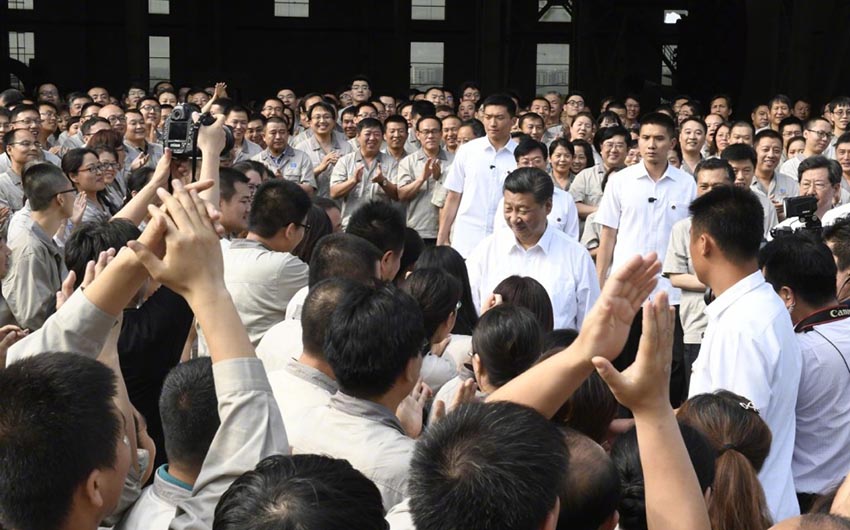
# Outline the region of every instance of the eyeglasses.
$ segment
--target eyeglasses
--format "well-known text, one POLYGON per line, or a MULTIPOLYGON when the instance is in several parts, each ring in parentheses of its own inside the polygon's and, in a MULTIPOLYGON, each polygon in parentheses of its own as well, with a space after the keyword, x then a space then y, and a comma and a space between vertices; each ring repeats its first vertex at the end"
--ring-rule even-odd
POLYGON ((283 112, 283 107, 267 106, 261 109, 262 111, 269 112, 283 112))
POLYGON ((27 127, 35 125, 39 125, 39 127, 42 123, 42 119, 27 118, 10 122, 14 124, 21 123, 27 127))
POLYGON ((111 124, 120 123, 126 123, 127 120, 125 115, 112 115, 107 118, 107 119, 111 124))
POLYGON ((432 136, 436 136, 441 134, 443 130, 439 129, 427 129, 423 130, 418 131, 425 137, 432 136))
POLYGON ((129 90, 128 93, 129 96, 135 96, 142 97, 146 95, 146 94, 144 90, 134 89, 136 90, 129 90))
POLYGON ((297 226, 302 227, 306 230, 304 231, 308 231, 311 229, 311 225, 308 223, 296 223, 297 226))
POLYGON ((850 110, 837 110, 832 112, 833 115, 841 117, 845 117, 850 116, 850 110))
POLYGON ((579 107, 583 107, 585 103, 583 102, 585 101, 577 100, 568 100, 566 103, 567 105, 579 107))
POLYGON ((58 96, 58 91, 44 90, 46 91, 39 91, 38 95, 43 96, 58 96))
POLYGON ((73 188, 65 190, 59 191, 51 195, 51 197, 55 197, 66 193, 77 193, 77 190, 73 188))
POLYGON ((40 112, 40 116, 43 118, 48 118, 48 119, 57 117, 57 113, 50 111, 46 112, 40 112))
POLYGON ((92 165, 85 167, 83 167, 79 168, 78 172, 89 171, 87 172, 92 172, 97 174, 102 172, 104 168, 101 164, 92 164, 92 165))
POLYGON ((162 109, 158 106, 149 105, 145 105, 140 107, 140 110, 145 111, 149 111, 156 110, 154 111, 159 111, 162 109))
POLYGON ((822 139, 826 138, 827 139, 831 138, 833 136, 831 132, 825 131, 821 131, 810 129, 806 129, 806 130, 815 134, 819 137, 818 138, 822 139))
POLYGON ((361 119, 372 118, 377 118, 377 114, 373 113, 360 113, 362 114, 357 114, 357 117, 361 119))
POLYGON ((100 163, 102 170, 113 170, 113 171, 117 170, 120 166, 117 162, 109 162, 105 163, 100 163))
POLYGON ((25 149, 30 149, 34 147, 39 149, 41 148, 41 144, 39 142, 35 142, 26 140, 25 141, 15 142, 9 142, 8 146, 9 145, 19 145, 23 147, 25 149))

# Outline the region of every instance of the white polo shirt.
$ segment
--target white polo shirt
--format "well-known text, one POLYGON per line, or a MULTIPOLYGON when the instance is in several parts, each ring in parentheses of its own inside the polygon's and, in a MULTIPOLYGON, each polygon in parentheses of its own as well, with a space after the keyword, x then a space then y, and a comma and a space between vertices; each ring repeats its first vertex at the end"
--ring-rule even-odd
POLYGON ((467 257, 480 241, 494 232, 493 224, 499 201, 503 195, 503 186, 506 176, 517 167, 513 152, 518 144, 512 139, 502 148, 497 151, 486 136, 468 142, 459 148, 444 185, 447 190, 461 193, 462 197, 452 229, 451 244, 462 256, 467 257))
MULTIPOLYGON (((552 210, 547 217, 548 222, 557 230, 566 234, 576 241, 579 241, 579 222, 578 213, 572 195, 562 189, 554 187, 552 210)), ((495 215, 494 224, 497 231, 506 230, 510 230, 504 216, 504 197, 499 202, 495 215)))
POLYGON ((818 325, 810 332, 796 334, 802 357, 802 369, 796 405, 796 437, 793 458, 793 472, 796 490, 803 493, 820 493, 828 491, 839 485, 850 469, 850 369, 850 318, 818 325))
POLYGON ((532 277, 542 284, 549 295, 553 307, 555 328, 565 328, 580 329, 584 318, 598 297, 600 292, 593 262, 585 248, 579 243, 549 224, 537 244, 526 251, 518 242, 512 230, 500 230, 485 239, 470 255, 466 263, 468 269, 473 301, 479 313, 482 304, 502 280, 513 275, 532 277))
MULTIPOLYGON (((660 179, 656 183, 648 174, 642 162, 623 169, 611 175, 595 218, 598 224, 618 230, 611 271, 616 270, 636 254, 643 255, 655 251, 662 261, 666 255, 672 227, 678 221, 689 216, 688 207, 696 195, 696 185, 693 177, 669 164, 660 179)), ((652 294, 665 290, 669 295, 671 304, 679 304, 681 291, 672 287, 669 279, 659 276, 658 284, 652 294)))
POLYGON ((792 459, 795 445, 796 409, 801 373, 801 361, 800 348, 787 310, 771 286, 767 284, 759 270, 741 280, 715 299, 706 309, 709 321, 690 381, 689 397, 723 388, 751 400, 771 430, 773 437, 770 452, 759 474, 759 478, 765 493, 767 504, 775 522, 800 514, 792 473, 792 459))

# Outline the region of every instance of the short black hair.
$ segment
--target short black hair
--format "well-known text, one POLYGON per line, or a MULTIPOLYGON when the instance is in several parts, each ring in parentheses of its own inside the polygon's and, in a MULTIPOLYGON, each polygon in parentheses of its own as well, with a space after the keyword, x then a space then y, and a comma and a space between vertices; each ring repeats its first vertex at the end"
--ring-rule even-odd
POLYGON ((783 103, 790 108, 792 107, 792 103, 790 98, 786 95, 782 94, 777 94, 770 99, 767 104, 769 109, 773 107, 774 103, 783 103))
POLYGON ((783 139, 780 133, 773 130, 769 128, 767 128, 760 131, 754 135, 753 140, 753 146, 757 146, 761 140, 766 138, 778 140, 782 146, 783 142, 783 139))
POLYGON ((406 224, 403 216, 397 208, 385 201, 373 200, 362 205, 350 216, 346 232, 363 238, 370 242, 383 253, 391 251, 396 252, 403 252, 404 245, 406 224))
POLYGON ((834 186, 841 183, 842 175, 841 166, 830 159, 823 155, 816 155, 805 158, 801 161, 798 167, 798 181, 801 181, 804 173, 809 170, 826 168, 828 172, 829 183, 834 186))
MULTIPOLYGON (((618 437, 612 446, 611 457, 618 471, 622 489, 622 497, 618 507, 621 528, 632 530, 647 530, 644 476, 639 454, 639 443, 636 430, 633 428, 618 437)), ((706 436, 696 429, 680 422, 679 427, 684 443, 697 476, 701 491, 705 492, 714 482, 716 454, 706 436)))
POLYGON ((623 137, 624 141, 628 142, 631 136, 628 130, 624 127, 620 125, 615 125, 615 126, 599 128, 593 139, 593 144, 597 151, 601 151, 601 147, 604 142, 614 137, 619 136, 623 137))
POLYGON ((223 167, 219 169, 219 176, 220 198, 225 201, 230 201, 236 192, 235 185, 238 182, 248 185, 250 181, 243 172, 232 168, 223 167))
POLYGON ((411 102, 411 108, 410 117, 419 116, 420 118, 436 116, 436 106, 430 101, 422 99, 424 100, 415 100, 411 102))
POLYGON ((282 179, 276 179, 265 182, 258 187, 255 194, 249 215, 249 231, 266 238, 272 237, 280 231, 293 223, 300 223, 306 216, 311 204, 310 198, 304 190, 295 183, 282 179))
POLYGON ((291 252, 305 263, 310 263, 316 245, 320 240, 333 232, 333 226, 329 217, 324 209, 314 204, 312 204, 308 211, 306 218, 306 223, 310 228, 306 231, 300 242, 295 246, 291 252))
POLYGON ((538 114, 530 111, 525 113, 519 118, 518 127, 521 128, 526 121, 531 120, 539 120, 545 127, 545 119, 538 114))
POLYGON ((548 201, 552 200, 554 193, 554 185, 550 176, 544 171, 538 168, 530 167, 524 167, 513 170, 507 177, 504 182, 504 190, 517 194, 531 193, 538 204, 544 204, 548 201))
POLYGON ((342 391, 352 396, 365 399, 380 397, 392 388, 399 376, 403 374, 410 360, 420 355, 426 339, 421 309, 413 298, 390 285, 375 289, 358 284, 341 302, 331 317, 324 345, 324 352, 342 391))
POLYGON ((165 447, 169 461, 194 468, 201 467, 220 424, 211 359, 206 356, 175 365, 165 378, 158 404, 163 428, 165 447))
POLYGON ((562 137, 559 137, 551 142, 549 145, 548 152, 550 159, 558 147, 562 147, 569 152, 571 156, 575 156, 575 152, 573 144, 568 140, 562 137))
POLYGON ((0 469, 0 524, 7 528, 30 530, 60 527, 70 512, 76 488, 86 481, 93 470, 114 468, 122 425, 112 398, 116 397, 116 381, 113 371, 101 363, 79 354, 48 352, 16 362, 0 372, 0 469))
POLYGON ((425 248, 424 242, 418 231, 410 227, 405 227, 404 249, 399 261, 399 269, 393 281, 399 286, 404 282, 406 275, 412 271, 425 248))
POLYGON ((778 128, 779 134, 782 135, 784 129, 791 125, 797 125, 802 128, 803 124, 802 120, 792 115, 787 117, 780 121, 778 128))
POLYGON ((363 238, 347 233, 335 233, 326 236, 317 242, 309 262, 309 275, 308 284, 311 288, 323 280, 334 277, 344 277, 371 286, 376 280, 376 271, 377 263, 381 261, 382 253, 373 244, 363 238))
POLYGON ((409 275, 402 286, 402 290, 410 295, 418 304, 422 312, 426 338, 431 339, 439 326, 448 319, 451 314, 457 310, 457 304, 460 300, 463 292, 461 283, 446 271, 436 268, 419 268, 409 275))
POLYGON ((514 151, 514 157, 518 162, 521 157, 526 156, 536 150, 540 151, 544 160, 548 160, 548 153, 545 144, 534 139, 527 135, 525 135, 519 142, 514 151))
POLYGON ((563 436, 554 424, 532 409, 510 402, 470 403, 458 406, 454 411, 429 429, 417 442, 410 466, 408 490, 412 518, 417 530, 442 530, 448 528, 470 530, 507 530, 539 528, 555 505, 567 468, 568 451, 563 436))
POLYGON ((765 279, 777 292, 784 286, 791 288, 797 297, 809 305, 818 308, 827 304, 835 304, 836 292, 835 293, 837 267, 831 251, 824 243, 805 234, 790 234, 785 236, 776 238, 763 247, 759 255, 759 268, 764 270, 765 279))
POLYGON ((345 460, 310 454, 298 455, 273 455, 261 460, 254 470, 247 472, 235 480, 221 497, 215 509, 213 530, 280 529, 320 529, 343 528, 354 530, 382 530, 386 528, 381 494, 375 484, 345 460))
POLYGON ((388 124, 393 123, 402 124, 407 132, 407 121, 403 116, 396 114, 388 116, 384 122, 385 129, 388 124))
POLYGON ((472 352, 479 355, 480 363, 490 382, 494 387, 499 388, 525 371, 534 364, 542 352, 543 337, 540 325, 532 312, 523 307, 509 304, 502 304, 489 310, 480 318, 472 336, 472 352))
POLYGON ((357 123, 356 130, 358 136, 363 130, 368 128, 373 129, 379 129, 383 135, 385 131, 384 124, 375 118, 365 118, 357 123))
MULTIPOLYGON (((58 193, 72 189, 74 185, 59 168, 49 163, 44 162, 31 165, 24 170, 21 176, 25 195, 32 211, 46 211, 58 193)), ((66 200, 73 200, 69 196, 66 200)))
POLYGON ((482 109, 488 106, 500 106, 506 109, 510 117, 516 116, 517 109, 515 101, 509 96, 505 94, 492 94, 494 95, 487 96, 480 105, 482 109))
POLYGON ((560 512, 557 530, 596 530, 615 513, 621 498, 621 489, 618 472, 611 459, 597 442, 578 432, 567 428, 565 434, 569 455, 568 470, 560 492, 560 512))
POLYGON ((740 162, 750 161, 755 169, 757 161, 757 156, 753 147, 747 144, 740 143, 738 144, 731 144, 722 152, 721 159, 731 162, 731 161, 740 162))
POLYGON ((544 286, 534 278, 527 276, 512 275, 501 281, 493 290, 494 294, 501 295, 504 303, 515 305, 528 309, 535 317, 544 333, 548 333, 554 329, 554 314, 551 300, 544 286))
POLYGON ((640 123, 641 129, 647 125, 653 125, 660 126, 665 128, 670 138, 674 138, 676 135, 676 125, 673 119, 665 113, 659 112, 651 112, 641 117, 641 121, 640 123))
MULTIPOLYGON (((723 158, 711 157, 701 160, 694 169, 694 177, 698 179, 700 171, 720 170, 725 170, 731 185, 735 180, 735 171, 727 160, 723 158)), ((744 144, 736 144, 740 146, 744 144)))
POLYGON ((89 261, 97 261, 99 254, 112 248, 117 252, 130 241, 138 239, 142 233, 137 226, 127 219, 116 219, 108 221, 87 221, 74 228, 65 245, 65 263, 68 270, 75 272, 76 278, 75 288, 81 284, 85 276, 86 266, 89 261))
POLYGON ((302 343, 305 351, 318 358, 324 359, 323 349, 327 330, 332 314, 339 304, 357 283, 351 279, 339 277, 334 277, 323 280, 312 286, 304 302, 301 315, 302 333, 302 343))
POLYGON ((312 116, 314 109, 322 109, 330 113, 332 117, 332 119, 336 120, 336 110, 334 106, 324 101, 319 101, 310 106, 310 107, 307 111, 307 115, 309 119, 312 119, 312 116))
POLYGON ((714 189, 693 201, 690 206, 690 212, 692 216, 692 235, 707 233, 712 237, 725 257, 734 263, 743 263, 757 258, 763 235, 763 219, 764 211, 759 200, 752 191, 734 186, 724 186, 714 189))
POLYGON ((850 216, 837 219, 834 224, 827 226, 823 228, 822 236, 824 241, 831 244, 832 252, 836 259, 837 263, 837 268, 842 271, 847 270, 850 266, 850 216))

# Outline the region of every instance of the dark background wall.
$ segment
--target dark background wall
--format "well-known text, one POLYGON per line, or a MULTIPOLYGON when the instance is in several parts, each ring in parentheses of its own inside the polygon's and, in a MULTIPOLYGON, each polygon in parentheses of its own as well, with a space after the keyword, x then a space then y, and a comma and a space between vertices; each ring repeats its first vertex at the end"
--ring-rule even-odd
POLYGON ((0 81, 13 72, 27 84, 47 79, 59 84, 62 91, 102 84, 115 94, 123 92, 131 81, 148 81, 147 35, 171 36, 171 79, 178 85, 203 84, 224 80, 248 101, 289 85, 299 93, 315 89, 338 91, 355 72, 369 73, 374 90, 406 93, 409 79, 409 46, 411 41, 445 41, 444 77, 446 86, 455 87, 465 80, 478 80, 486 92, 510 88, 529 98, 535 91, 536 43, 570 43, 570 86, 587 94, 593 106, 603 96, 639 93, 646 108, 661 98, 684 92, 706 101, 713 92, 732 93, 740 112, 776 93, 810 97, 819 103, 838 93, 850 93, 850 32, 844 29, 850 21, 850 3, 845 0, 561 0, 572 12, 572 23, 539 23, 537 0, 446 0, 446 21, 412 21, 410 0, 310 0, 310 18, 280 18, 273 15, 273 0, 212 1, 206 0, 172 0, 169 15, 148 15, 148 0, 34 0, 33 11, 7 10, 5 1, 0 8, 0 57, 8 57, 6 31, 35 31, 36 58, 28 68, 9 60, 0 61, 0 81), (661 51, 664 44, 678 44, 673 87, 661 86, 661 51), (687 9, 689 14, 676 25, 663 24, 664 9, 687 9))

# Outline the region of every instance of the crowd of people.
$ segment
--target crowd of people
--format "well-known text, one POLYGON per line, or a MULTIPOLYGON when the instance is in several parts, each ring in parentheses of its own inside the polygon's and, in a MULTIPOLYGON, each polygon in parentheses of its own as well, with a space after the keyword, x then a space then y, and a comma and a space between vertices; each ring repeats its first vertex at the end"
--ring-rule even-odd
POLYGON ((529 100, 511 92, 484 95, 474 82, 395 95, 373 91, 367 76, 356 76, 342 93, 298 93, 286 87, 265 100, 237 101, 223 82, 207 88, 132 85, 119 99, 102 87, 64 93, 53 83, 0 92, 0 367, 0 528, 9 530, 350 528, 376 530, 850 529, 850 97, 836 97, 817 110, 807 99, 777 95, 747 112, 724 94, 702 103, 686 95, 651 103, 633 95, 602 98, 595 113, 582 92, 539 94, 529 100), (209 125, 175 125, 178 114, 209 125), (193 134, 195 151, 176 148, 193 134))

